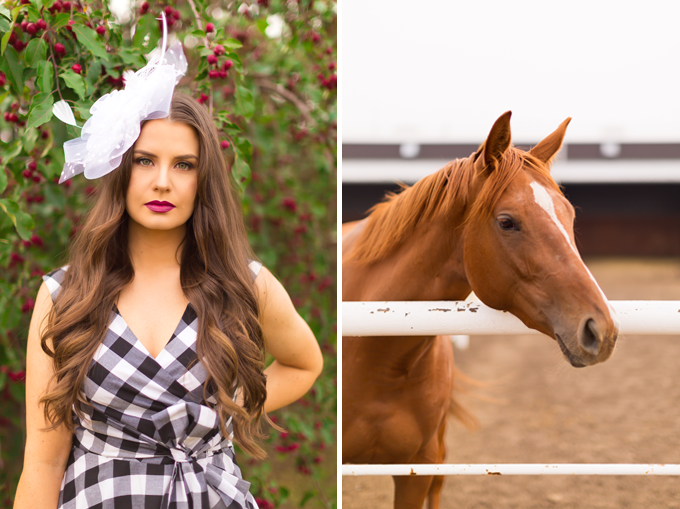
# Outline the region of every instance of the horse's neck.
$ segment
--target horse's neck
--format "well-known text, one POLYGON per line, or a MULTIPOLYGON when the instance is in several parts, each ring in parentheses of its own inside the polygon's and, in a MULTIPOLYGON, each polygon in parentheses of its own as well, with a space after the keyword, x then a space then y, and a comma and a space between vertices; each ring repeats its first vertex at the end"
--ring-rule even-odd
POLYGON ((387 257, 364 267, 351 266, 343 267, 343 300, 357 301, 362 300, 376 301, 383 300, 463 300, 471 291, 465 275, 463 256, 463 228, 457 228, 462 218, 454 216, 444 220, 433 221, 427 228, 420 228, 406 241, 387 257))

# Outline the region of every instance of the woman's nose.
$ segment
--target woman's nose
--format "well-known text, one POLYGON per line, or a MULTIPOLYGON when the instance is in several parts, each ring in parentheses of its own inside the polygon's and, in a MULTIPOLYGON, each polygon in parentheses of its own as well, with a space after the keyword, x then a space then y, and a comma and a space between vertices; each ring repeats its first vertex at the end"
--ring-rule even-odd
POLYGON ((170 169, 168 164, 159 164, 155 177, 154 184, 155 188, 164 190, 168 188, 170 184, 169 177, 170 169))

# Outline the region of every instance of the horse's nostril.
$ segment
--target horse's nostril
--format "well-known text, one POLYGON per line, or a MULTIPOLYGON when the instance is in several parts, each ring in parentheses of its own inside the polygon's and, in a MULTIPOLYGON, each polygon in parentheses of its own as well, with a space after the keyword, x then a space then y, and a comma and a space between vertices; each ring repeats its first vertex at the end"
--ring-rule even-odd
POLYGON ((582 348, 588 352, 594 355, 598 354, 601 341, 601 336, 597 328, 596 322, 591 318, 586 321, 579 334, 579 341, 582 348))

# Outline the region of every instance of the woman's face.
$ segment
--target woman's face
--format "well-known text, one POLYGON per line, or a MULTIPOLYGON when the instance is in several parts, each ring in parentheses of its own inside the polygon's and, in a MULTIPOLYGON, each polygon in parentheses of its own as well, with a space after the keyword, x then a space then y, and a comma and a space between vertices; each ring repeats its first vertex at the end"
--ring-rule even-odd
POLYGON ((133 149, 133 164, 126 196, 126 209, 132 221, 149 230, 171 230, 179 227, 183 227, 193 213, 197 190, 197 172, 199 153, 199 139, 194 129, 186 124, 165 119, 157 119, 146 122, 133 149))

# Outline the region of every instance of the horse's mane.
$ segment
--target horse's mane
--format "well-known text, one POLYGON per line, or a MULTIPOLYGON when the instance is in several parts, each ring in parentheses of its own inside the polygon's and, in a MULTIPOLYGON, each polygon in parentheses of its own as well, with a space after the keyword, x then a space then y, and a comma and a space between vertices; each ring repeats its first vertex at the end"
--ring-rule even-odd
POLYGON ((344 260, 359 264, 368 264, 384 258, 411 235, 419 224, 453 212, 456 208, 467 211, 463 224, 489 217, 502 194, 518 173, 524 169, 561 193, 560 189, 550 175, 550 166, 526 152, 511 146, 506 151, 498 166, 486 179, 476 199, 470 204, 469 191, 475 177, 474 162, 480 151, 473 153, 470 157, 449 162, 440 170, 423 178, 410 187, 403 184, 401 192, 387 194, 384 201, 371 208, 362 231, 344 260))

